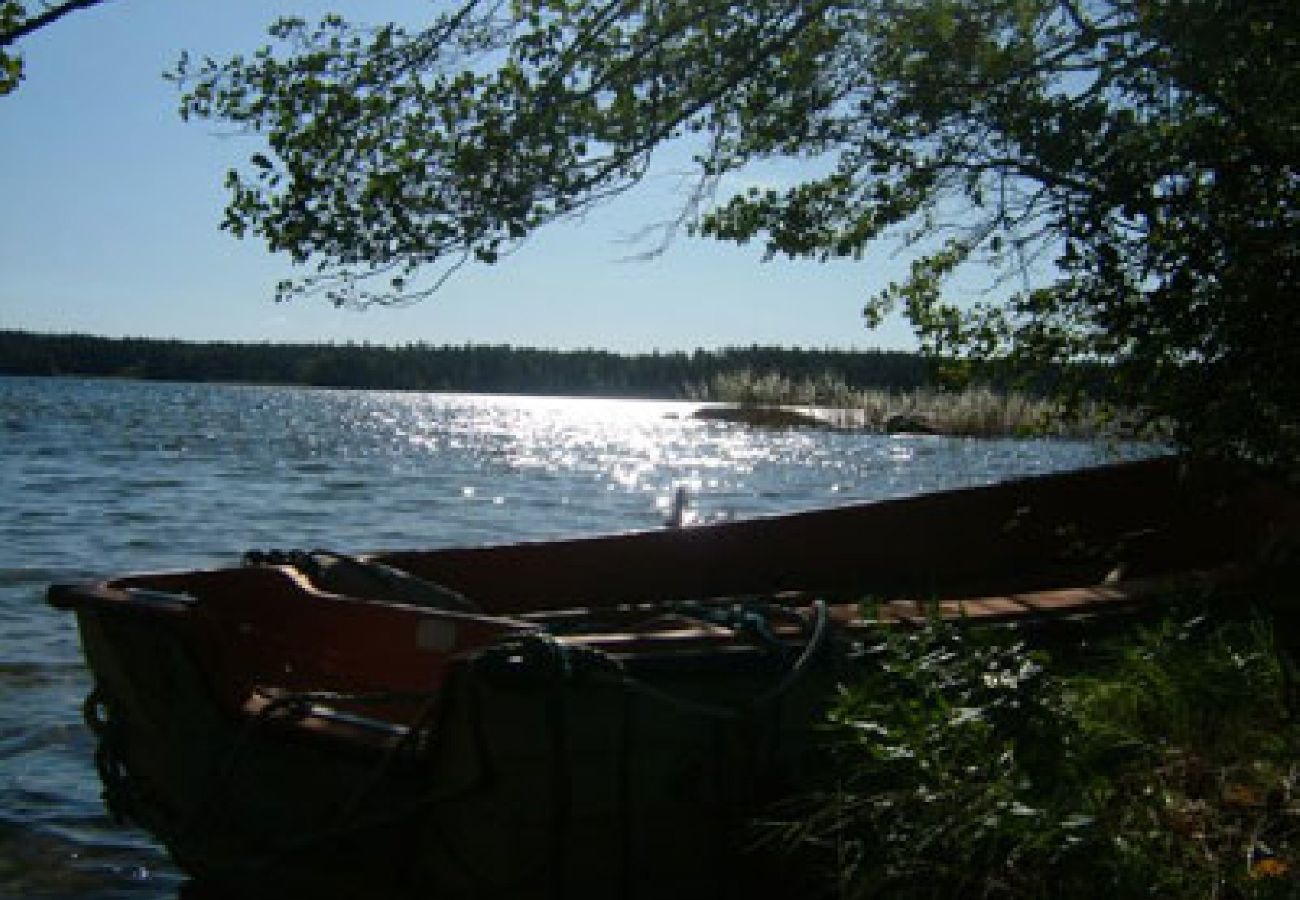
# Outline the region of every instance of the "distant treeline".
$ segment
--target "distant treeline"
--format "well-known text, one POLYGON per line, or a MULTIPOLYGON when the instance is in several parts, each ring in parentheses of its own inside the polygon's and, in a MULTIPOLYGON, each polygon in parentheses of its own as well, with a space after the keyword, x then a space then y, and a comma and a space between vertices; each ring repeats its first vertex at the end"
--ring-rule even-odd
POLYGON ((157 380, 265 383, 350 388, 707 399, 719 377, 741 372, 760 376, 773 373, 795 381, 830 378, 851 387, 896 391, 914 390, 932 384, 932 364, 918 354, 893 351, 848 351, 754 347, 627 355, 595 350, 564 351, 482 345, 444 346, 416 343, 398 347, 363 344, 294 344, 199 342, 0 331, 0 375, 124 377, 157 380))

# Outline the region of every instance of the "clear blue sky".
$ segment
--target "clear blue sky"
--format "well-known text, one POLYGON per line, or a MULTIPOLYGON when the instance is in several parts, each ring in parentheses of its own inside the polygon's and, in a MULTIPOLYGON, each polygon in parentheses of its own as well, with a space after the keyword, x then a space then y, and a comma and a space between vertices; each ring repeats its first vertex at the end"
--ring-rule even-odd
POLYGON ((671 172, 580 222, 552 228, 495 267, 466 267, 433 299, 404 309, 336 310, 319 300, 275 305, 272 286, 291 269, 254 240, 237 241, 217 228, 225 201, 223 174, 257 148, 254 138, 220 134, 213 124, 180 122, 175 88, 161 78, 182 51, 219 56, 252 49, 263 42, 265 26, 280 13, 314 16, 332 10, 365 22, 396 15, 412 21, 431 6, 424 2, 248 2, 244 0, 112 0, 101 7, 75 14, 21 43, 28 77, 16 93, 0 99, 0 328, 223 340, 489 343, 630 351, 759 344, 836 348, 912 347, 911 333, 899 323, 869 333, 859 316, 865 297, 899 275, 905 262, 885 251, 860 263, 762 263, 757 248, 739 248, 681 237, 664 256, 648 262, 629 262, 623 239, 672 210, 671 172))

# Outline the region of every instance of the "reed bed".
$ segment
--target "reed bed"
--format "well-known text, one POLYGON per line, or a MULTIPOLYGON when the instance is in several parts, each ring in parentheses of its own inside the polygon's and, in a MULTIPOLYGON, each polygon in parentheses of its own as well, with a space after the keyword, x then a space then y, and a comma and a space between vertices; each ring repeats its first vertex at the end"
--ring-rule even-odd
POLYGON ((975 437, 1031 437, 1139 439, 1160 439, 1160 427, 1142 423, 1140 417, 1092 400, 1069 404, 1019 391, 1006 391, 979 384, 955 391, 929 387, 906 390, 890 390, 852 387, 830 372, 811 378, 794 379, 778 373, 757 373, 745 370, 715 376, 708 384, 687 390, 692 399, 736 404, 745 407, 794 407, 832 428, 883 433, 896 432, 930 433, 975 437))

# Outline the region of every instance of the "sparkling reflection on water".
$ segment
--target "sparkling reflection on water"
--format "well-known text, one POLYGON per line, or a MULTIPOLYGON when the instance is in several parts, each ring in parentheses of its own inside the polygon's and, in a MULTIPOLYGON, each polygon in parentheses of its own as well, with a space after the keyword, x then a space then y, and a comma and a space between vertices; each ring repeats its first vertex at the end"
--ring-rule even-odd
POLYGON ((90 737, 79 715, 88 684, 72 621, 43 605, 47 583, 131 570, 177 568, 229 563, 247 548, 324 546, 349 550, 478 544, 660 526, 678 487, 688 488, 693 520, 707 522, 889 497, 1096 463, 1145 450, 1079 443, 1008 440, 990 441, 812 432, 765 432, 690 418, 696 405, 683 403, 69 380, 0 378, 0 715, 0 897, 175 898, 182 880, 147 836, 111 822, 102 808, 90 737))

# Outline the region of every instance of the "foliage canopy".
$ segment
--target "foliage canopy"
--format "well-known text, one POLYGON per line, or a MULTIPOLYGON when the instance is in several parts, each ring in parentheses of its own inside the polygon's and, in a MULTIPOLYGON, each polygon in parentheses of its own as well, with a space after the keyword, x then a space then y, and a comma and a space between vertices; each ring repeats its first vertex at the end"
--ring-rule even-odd
POLYGON ((311 269, 308 278, 280 286, 279 297, 318 290, 340 305, 397 302, 426 296, 449 271, 471 260, 491 263, 546 223, 576 215, 640 182, 656 150, 681 138, 692 148, 699 177, 677 224, 717 240, 761 243, 769 257, 857 257, 882 237, 904 241, 915 253, 910 277, 868 298, 868 322, 900 309, 911 321, 925 350, 1044 367, 1083 361, 1108 363, 1123 400, 1175 420, 1186 446, 1297 470, 1300 441, 1294 376, 1300 321, 1292 296, 1300 247, 1300 5, 1284 0, 601 0, 469 0, 421 29, 282 19, 271 28, 274 42, 249 56, 179 63, 183 115, 224 121, 265 135, 269 149, 232 174, 225 227, 240 236, 252 233, 311 269), (733 173, 774 158, 805 161, 807 178, 785 188, 736 190, 733 173), (992 274, 980 301, 957 303, 945 289, 961 270, 992 274))

